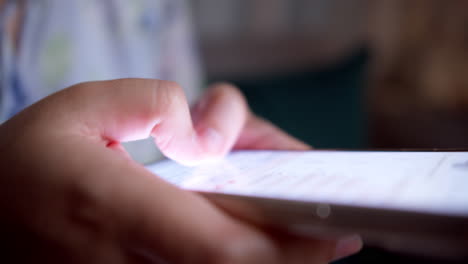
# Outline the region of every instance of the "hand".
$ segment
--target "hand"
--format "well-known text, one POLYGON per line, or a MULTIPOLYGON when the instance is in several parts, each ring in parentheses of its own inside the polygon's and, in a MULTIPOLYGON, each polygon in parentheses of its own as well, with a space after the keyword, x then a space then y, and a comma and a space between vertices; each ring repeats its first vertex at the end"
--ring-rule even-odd
POLYGON ((272 148, 276 146, 295 149, 306 148, 304 144, 293 139, 268 123, 249 114, 244 98, 236 89, 227 85, 219 85, 209 91, 193 113, 193 124, 182 89, 172 82, 137 79, 125 79, 112 81, 83 83, 57 93, 26 109, 0 127, 0 231, 5 253, 16 263, 44 262, 48 263, 139 263, 143 261, 153 263, 323 263, 359 250, 360 240, 352 239, 336 247, 336 241, 323 241, 266 233, 228 215, 198 195, 181 190, 156 177, 141 166, 129 159, 120 142, 152 136, 165 155, 182 163, 192 163, 224 155, 232 148, 272 148), (267 134, 271 140, 261 140, 267 134))

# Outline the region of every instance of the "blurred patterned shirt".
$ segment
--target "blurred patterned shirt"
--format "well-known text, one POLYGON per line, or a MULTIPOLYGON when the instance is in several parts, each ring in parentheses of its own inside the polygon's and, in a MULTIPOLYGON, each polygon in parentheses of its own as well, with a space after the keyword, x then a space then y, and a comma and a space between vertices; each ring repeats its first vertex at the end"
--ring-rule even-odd
POLYGON ((201 83, 198 55, 195 51, 191 20, 188 4, 185 0, 30 0, 22 1, 7 0, 0 12, 0 124, 25 107, 54 92, 80 82, 131 77, 167 79, 179 82, 184 88, 190 101, 196 97, 201 83), (8 26, 18 18, 17 42, 8 26))

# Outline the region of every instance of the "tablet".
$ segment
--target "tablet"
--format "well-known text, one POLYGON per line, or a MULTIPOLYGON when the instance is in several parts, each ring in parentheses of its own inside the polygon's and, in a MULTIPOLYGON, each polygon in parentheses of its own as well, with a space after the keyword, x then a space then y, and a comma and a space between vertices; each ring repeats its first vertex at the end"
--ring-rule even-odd
POLYGON ((182 188, 200 193, 231 214, 256 224, 284 231, 319 237, 332 237, 358 233, 363 237, 365 242, 390 249, 443 257, 464 258, 468 257, 468 152, 459 151, 445 152, 359 151, 293 151, 237 151, 228 155, 225 159, 192 167, 185 167, 169 160, 147 165, 148 169, 160 177, 182 188))

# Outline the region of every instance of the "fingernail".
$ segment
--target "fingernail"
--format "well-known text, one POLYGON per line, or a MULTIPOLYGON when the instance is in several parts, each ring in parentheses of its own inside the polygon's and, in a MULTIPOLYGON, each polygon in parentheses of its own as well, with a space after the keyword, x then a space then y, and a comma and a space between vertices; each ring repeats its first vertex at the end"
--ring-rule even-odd
POLYGON ((356 253, 360 251, 363 245, 363 243, 361 237, 357 235, 353 235, 339 240, 336 246, 334 256, 334 260, 340 259, 351 255, 356 253))

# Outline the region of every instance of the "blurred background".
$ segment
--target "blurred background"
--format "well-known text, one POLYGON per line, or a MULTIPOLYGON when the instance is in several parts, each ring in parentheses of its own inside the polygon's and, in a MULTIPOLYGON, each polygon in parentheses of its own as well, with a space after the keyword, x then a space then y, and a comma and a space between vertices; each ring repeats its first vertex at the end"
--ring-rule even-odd
POLYGON ((468 147, 468 71, 468 18, 465 13, 468 2, 456 0, 447 1, 429 0, 240 0, 191 0, 208 82, 226 80, 236 83, 245 92, 254 111, 277 124, 287 131, 318 148, 457 148, 468 147))
POLYGON ((344 1, 336 0, 202 0, 194 0, 193 4, 198 32, 208 81, 227 80, 236 84, 244 91, 254 111, 296 136, 316 147, 325 148, 354 148, 367 147, 365 104, 362 95, 369 56, 365 47, 368 3, 363 0, 344 1))
MULTIPOLYGON (((237 84, 245 93, 253 110, 258 114, 270 120, 295 136, 318 148, 468 148, 468 15, 468 1, 456 0, 442 1, 434 0, 191 0, 208 82, 227 80, 237 84)), ((341 263, 448 263, 420 256, 409 256, 374 248, 367 248, 361 253, 341 263)))

